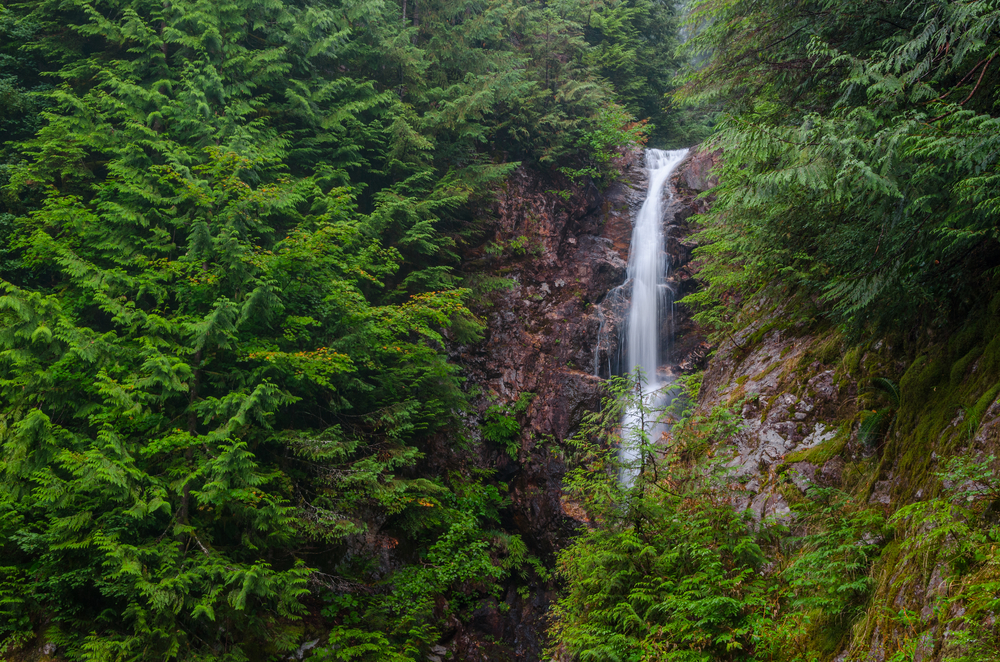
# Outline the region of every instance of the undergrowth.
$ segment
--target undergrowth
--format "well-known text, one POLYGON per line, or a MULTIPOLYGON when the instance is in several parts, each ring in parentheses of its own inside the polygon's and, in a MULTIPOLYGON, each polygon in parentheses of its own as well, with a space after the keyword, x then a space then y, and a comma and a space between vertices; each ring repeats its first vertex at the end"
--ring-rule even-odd
POLYGON ((710 450, 739 431, 739 417, 731 408, 718 408, 700 415, 688 409, 665 440, 650 440, 649 433, 663 412, 650 407, 633 380, 616 381, 601 414, 593 415, 575 440, 586 460, 567 480, 571 496, 588 510, 590 520, 600 525, 585 531, 559 555, 559 570, 568 587, 556 608, 552 652, 568 654, 570 659, 639 661, 644 660, 751 660, 820 661, 840 646, 844 634, 864 612, 874 586, 868 572, 887 539, 884 516, 838 490, 813 488, 799 506, 795 529, 779 519, 755 520, 751 513, 732 508, 742 489, 733 479, 725 457, 710 450), (620 447, 632 445, 632 457, 647 456, 631 483, 621 481, 620 447), (644 410, 645 429, 623 429, 615 424, 622 409, 644 410))
POLYGON ((1000 296, 950 332, 902 334, 851 345, 838 330, 823 326, 797 360, 785 360, 777 389, 802 388, 813 371, 832 369, 843 400, 829 425, 837 435, 822 445, 785 457, 782 466, 804 461, 818 467, 837 456, 844 460, 840 488, 786 486, 794 517, 760 521, 732 506, 743 502, 744 486, 732 478, 725 451, 742 427, 741 409, 750 395, 738 386, 722 406, 698 408, 701 374, 681 381, 683 405, 668 412, 648 411, 642 419, 651 427, 660 416, 674 421, 670 434, 657 441, 641 431, 620 429, 623 409, 648 406, 636 399, 636 379, 616 385, 602 415, 593 417, 575 440, 584 461, 568 483, 573 498, 585 506, 594 525, 559 556, 559 570, 568 587, 555 612, 552 652, 574 660, 733 660, 784 662, 825 662, 836 659, 861 660, 878 648, 893 662, 933 658, 948 662, 1000 659, 1000 640, 993 622, 1000 610, 1000 484, 993 428, 1000 383, 1000 301, 1000 296), (632 482, 622 485, 618 448, 631 444, 642 461, 632 482))

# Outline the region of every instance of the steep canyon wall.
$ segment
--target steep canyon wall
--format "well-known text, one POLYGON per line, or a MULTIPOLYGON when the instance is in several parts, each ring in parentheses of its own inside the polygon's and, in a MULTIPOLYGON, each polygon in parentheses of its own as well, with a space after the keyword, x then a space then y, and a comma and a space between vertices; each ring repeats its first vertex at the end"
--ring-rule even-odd
MULTIPOLYGON (((487 324, 483 341, 450 349, 452 360, 462 366, 480 416, 469 427, 480 430, 490 409, 506 408, 517 420, 520 433, 511 445, 492 443, 480 435, 473 455, 460 453, 443 439, 426 460, 439 470, 471 461, 479 469, 495 470, 495 479, 508 485, 511 502, 505 525, 522 536, 532 552, 548 566, 578 527, 587 525, 583 511, 563 498, 562 479, 568 469, 565 444, 586 413, 599 409, 608 371, 595 375, 595 364, 607 366, 609 353, 618 352, 618 330, 626 310, 605 300, 608 292, 624 283, 633 221, 646 193, 646 177, 641 150, 614 159, 621 176, 602 192, 592 184, 581 186, 522 167, 512 175, 494 203, 496 233, 490 241, 467 252, 463 270, 477 279, 489 279, 495 289, 479 300, 474 311, 487 324), (528 402, 513 414, 517 401, 528 402)), ((542 659, 548 605, 557 597, 554 579, 535 573, 530 579, 529 592, 511 585, 503 599, 482 604, 469 624, 455 623, 448 649, 455 659, 542 659)), ((679 298, 693 287, 688 219, 706 204, 697 195, 713 185, 709 173, 714 154, 690 154, 671 179, 676 198, 664 214, 672 287, 679 298)), ((664 323, 664 342, 673 337, 671 352, 675 372, 693 371, 703 360, 708 346, 682 306, 676 306, 664 323)))
MULTIPOLYGON (((892 518, 910 504, 946 502, 963 489, 989 499, 990 484, 941 479, 953 459, 989 468, 989 458, 1000 453, 1000 299, 985 296, 980 311, 943 328, 913 330, 884 337, 848 338, 824 317, 821 303, 776 285, 771 294, 746 301, 735 329, 711 347, 682 304, 664 321, 663 342, 670 340, 671 371, 685 373, 704 369, 696 411, 705 416, 722 409, 733 413, 735 432, 717 441, 711 452, 729 463, 735 506, 786 524, 792 537, 807 533, 801 514, 820 489, 835 489, 849 500, 851 510, 874 512, 888 523, 879 531, 851 541, 875 561, 862 572, 869 587, 866 602, 853 614, 818 616, 805 635, 822 660, 881 662, 894 659, 943 661, 972 651, 962 634, 982 643, 996 634, 995 615, 968 590, 995 582, 995 565, 976 566, 967 541, 941 535, 937 524, 892 518), (879 427, 870 425, 874 415, 884 417, 879 427)), ((477 463, 510 486, 509 527, 523 535, 533 553, 547 563, 585 521, 584 512, 562 497, 562 479, 568 468, 564 443, 586 413, 600 406, 603 379, 614 371, 618 332, 625 310, 605 297, 624 280, 633 217, 646 192, 641 153, 620 157, 621 179, 605 191, 561 185, 572 193, 567 199, 558 193, 560 186, 524 169, 517 172, 495 204, 498 232, 492 254, 480 248, 468 254, 467 268, 509 280, 509 287, 494 291, 477 311, 488 324, 484 342, 453 349, 478 395, 479 417, 497 403, 511 405, 528 392, 533 398, 517 415, 520 431, 514 451, 480 439, 477 463)), ((542 659, 546 611, 558 588, 550 578, 534 575, 528 592, 511 587, 502 600, 480 607, 471 626, 460 627, 451 648, 458 659, 483 659, 484 641, 500 641, 495 658, 542 659)), ((671 285, 678 299, 698 286, 688 219, 711 202, 701 194, 715 185, 710 171, 720 154, 694 152, 671 179, 676 198, 664 216, 671 285)), ((974 538, 997 507, 995 501, 981 517, 951 523, 974 538)), ((792 560, 776 551, 771 573, 792 560)))

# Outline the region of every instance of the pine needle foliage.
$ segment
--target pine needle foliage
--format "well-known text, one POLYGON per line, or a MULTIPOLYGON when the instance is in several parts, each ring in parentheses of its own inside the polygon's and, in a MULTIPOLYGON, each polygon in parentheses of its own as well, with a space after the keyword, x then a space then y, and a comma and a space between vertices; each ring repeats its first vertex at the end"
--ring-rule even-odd
MULTIPOLYGON (((0 4, 0 577, 0 656, 42 636, 67 660, 254 660, 288 658, 310 633, 324 640, 316 655, 336 659, 422 659, 440 635, 436 624, 469 612, 514 573, 536 564, 517 535, 500 527, 506 487, 487 474, 423 472, 419 465, 431 439, 448 440, 460 453, 470 443, 460 415, 466 403, 457 368, 446 359, 446 342, 475 342, 483 330, 454 274, 463 238, 481 230, 475 210, 522 160, 538 168, 585 167, 639 136, 626 125, 608 127, 606 108, 621 112, 585 37, 584 3, 340 0, 305 2, 286 0, 46 0, 0 4)), ((619 16, 615 28, 635 37, 646 10, 619 16)), ((617 1, 597 9, 614 14, 617 1)))
MULTIPOLYGON (((689 103, 724 102, 726 109, 711 143, 725 151, 716 203, 704 219, 702 259, 715 265, 706 273, 710 289, 697 301, 707 309, 723 305, 727 295, 754 293, 776 279, 825 300, 833 318, 851 328, 903 328, 915 322, 942 322, 978 304, 980 285, 1000 263, 996 221, 998 115, 995 107, 998 74, 995 2, 920 2, 694 3, 689 18, 690 39, 683 48, 703 66, 690 69, 676 98, 689 103)), ((705 320, 726 323, 727 316, 706 311, 705 320)))

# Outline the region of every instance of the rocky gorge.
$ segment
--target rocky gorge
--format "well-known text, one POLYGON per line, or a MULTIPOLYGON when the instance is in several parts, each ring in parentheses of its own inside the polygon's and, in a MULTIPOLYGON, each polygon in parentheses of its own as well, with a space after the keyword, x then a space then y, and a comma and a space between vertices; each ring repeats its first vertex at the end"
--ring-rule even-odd
MULTIPOLYGON (((614 158, 620 177, 601 192, 593 183, 582 186, 523 168, 516 170, 497 197, 493 211, 497 232, 490 242, 467 253, 467 270, 503 282, 482 299, 476 313, 487 323, 483 342, 451 348, 451 359, 462 366, 470 389, 479 390, 478 409, 482 417, 490 407, 514 407, 520 398, 528 403, 517 415, 519 431, 515 451, 480 439, 473 463, 480 468, 495 470, 496 479, 510 486, 509 524, 524 537, 531 551, 548 565, 580 526, 588 525, 585 512, 563 495, 562 478, 567 470, 566 443, 586 413, 600 409, 609 362, 619 350, 618 328, 626 312, 627 296, 610 302, 607 294, 624 283, 633 219, 646 194, 647 181, 641 151, 633 149, 614 158)), ((455 622, 455 635, 449 648, 456 659, 476 659, 488 650, 526 660, 542 659, 548 609, 558 592, 555 579, 535 574, 528 595, 510 588, 502 603, 491 601, 478 609, 471 629, 455 622)), ((718 154, 691 152, 670 180, 676 198, 663 210, 671 286, 679 297, 693 288, 689 218, 707 204, 699 195, 715 185, 709 171, 718 154)), ((679 374, 702 367, 708 345, 683 305, 677 305, 664 321, 663 342, 671 342, 669 369, 679 374)), ((426 461, 441 466, 462 462, 444 441, 426 461)))
MULTIPOLYGON (((994 465, 1000 442, 1000 411, 995 392, 1000 372, 992 302, 980 317, 954 329, 851 340, 822 317, 815 301, 793 295, 784 298, 768 296, 745 302, 736 330, 710 344, 684 304, 677 305, 663 327, 663 340, 671 343, 669 369, 676 374, 702 373, 695 413, 731 412, 730 433, 716 440, 709 451, 729 464, 733 506, 761 520, 783 523, 794 537, 810 534, 798 512, 822 490, 834 490, 888 523, 855 542, 876 560, 865 572, 872 594, 864 610, 845 622, 824 617, 808 632, 825 660, 883 662, 906 650, 913 660, 942 660, 963 650, 958 642, 970 626, 954 565, 961 542, 937 538, 930 523, 917 529, 893 516, 907 505, 945 496, 961 484, 940 479, 948 456, 994 465), (890 417, 875 427, 869 419, 875 415, 890 417)), ((509 521, 545 563, 582 527, 590 526, 584 511, 563 495, 561 480, 568 468, 564 442, 604 395, 603 379, 614 373, 622 305, 606 296, 624 280, 632 219, 646 187, 639 153, 619 156, 622 177, 604 191, 576 187, 566 199, 524 171, 517 172, 496 202, 497 245, 517 245, 519 236, 530 239, 525 251, 471 252, 468 260, 509 283, 491 293, 478 312, 488 324, 484 342, 455 348, 451 356, 465 367, 471 388, 478 388, 480 414, 498 404, 511 406, 529 393, 528 405, 519 410, 516 453, 482 441, 476 462, 510 487, 509 521)), ((471 627, 459 625, 448 649, 455 659, 475 659, 489 649, 497 658, 542 659, 547 610, 559 592, 553 577, 535 573, 528 592, 511 587, 504 599, 480 606, 471 627)), ((719 154, 693 152, 670 179, 676 197, 664 213, 672 289, 680 296, 698 287, 698 262, 692 259, 690 216, 705 210, 719 154)), ((986 480, 974 498, 993 498, 986 480)))

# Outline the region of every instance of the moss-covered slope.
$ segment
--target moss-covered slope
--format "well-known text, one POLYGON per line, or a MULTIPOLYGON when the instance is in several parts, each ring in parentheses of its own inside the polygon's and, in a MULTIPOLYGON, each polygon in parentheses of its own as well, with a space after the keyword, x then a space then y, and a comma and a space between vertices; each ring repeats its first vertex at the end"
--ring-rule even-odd
MULTIPOLYGON (((846 493, 841 514, 866 512, 884 516, 886 524, 879 534, 851 544, 877 546, 879 552, 869 567, 863 602, 852 617, 816 612, 799 641, 806 659, 909 660, 994 659, 998 653, 994 619, 1000 595, 996 515, 1000 491, 995 480, 1000 430, 1000 295, 951 329, 916 329, 907 334, 848 342, 835 327, 821 321, 811 303, 790 297, 763 298, 743 308, 743 328, 720 343, 704 374, 698 406, 703 415, 723 407, 739 413, 740 431, 717 444, 713 452, 729 457, 737 485, 737 506, 750 508, 758 518, 775 517, 788 523, 793 537, 814 533, 806 516, 825 487, 846 493)), ((784 558, 776 551, 776 568, 787 567, 813 547, 788 547, 784 558)))

